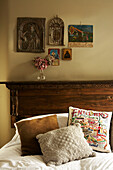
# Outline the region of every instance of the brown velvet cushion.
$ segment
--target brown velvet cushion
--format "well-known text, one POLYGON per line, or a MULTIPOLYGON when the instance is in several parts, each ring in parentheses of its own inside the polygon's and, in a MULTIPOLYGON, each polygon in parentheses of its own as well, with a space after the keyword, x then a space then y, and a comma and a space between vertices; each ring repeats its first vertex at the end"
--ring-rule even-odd
POLYGON ((29 155, 40 155, 41 153, 41 151, 40 146, 36 139, 36 135, 45 133, 52 130, 57 129, 59 128, 57 120, 57 116, 55 115, 51 115, 53 116, 49 116, 42 118, 35 119, 22 121, 16 123, 20 137, 21 141, 21 144, 22 156, 29 155))

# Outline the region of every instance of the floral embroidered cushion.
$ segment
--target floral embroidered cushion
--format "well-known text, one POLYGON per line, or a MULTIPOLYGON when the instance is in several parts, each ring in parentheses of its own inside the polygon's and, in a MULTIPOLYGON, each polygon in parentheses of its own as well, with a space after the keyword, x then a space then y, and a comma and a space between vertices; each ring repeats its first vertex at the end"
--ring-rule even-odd
POLYGON ((84 133, 84 136, 87 141, 91 147, 95 150, 103 152, 109 152, 111 151, 109 143, 109 134, 110 124, 112 113, 113 112, 104 112, 100 111, 86 110, 73 107, 69 107, 69 112, 68 125, 73 125, 77 123, 80 123, 84 133))

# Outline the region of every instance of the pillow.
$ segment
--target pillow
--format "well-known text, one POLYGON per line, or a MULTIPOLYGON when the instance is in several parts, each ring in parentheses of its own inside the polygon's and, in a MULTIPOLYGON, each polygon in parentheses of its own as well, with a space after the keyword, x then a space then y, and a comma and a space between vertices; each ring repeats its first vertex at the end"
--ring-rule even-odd
MULTIPOLYGON (((66 127, 67 125, 68 117, 68 113, 56 113, 57 117, 57 121, 58 121, 59 128, 62 127, 66 127)), ((41 118, 53 115, 55 114, 46 114, 48 115, 43 115, 35 116, 27 118, 22 119, 19 121, 18 122, 29 120, 41 118)), ((18 129, 15 122, 14 125, 16 129, 15 135, 16 135, 18 139, 18 143, 21 143, 20 138, 20 136, 18 132, 18 129)))
MULTIPOLYGON (((56 114, 57 115, 57 119, 59 127, 60 129, 60 127, 64 127, 67 126, 68 117, 68 113, 55 113, 54 114, 49 114, 44 115, 34 116, 27 118, 22 119, 19 121, 18 122, 29 120, 41 118, 54 115, 55 114, 56 114)), ((15 133, 18 137, 19 139, 20 137, 18 131, 18 129, 16 125, 16 123, 14 123, 15 129, 16 130, 15 133)))
POLYGON ((37 139, 40 144, 41 150, 43 154, 43 158, 46 164, 49 165, 60 165, 67 162, 72 161, 76 159, 80 159, 95 155, 92 150, 92 149, 89 145, 84 138, 84 135, 81 128, 79 124, 76 124, 78 125, 65 127, 51 131, 48 132, 44 134, 40 134, 36 136, 37 139))
POLYGON ((49 116, 42 118, 28 120, 20 121, 16 123, 20 137, 21 143, 22 156, 29 155, 40 155, 41 153, 40 147, 36 140, 36 135, 42 133, 49 132, 47 131, 53 130, 59 128, 57 120, 57 116, 55 115, 51 115, 53 116, 49 116))
POLYGON ((111 151, 109 143, 109 136, 110 122, 112 114, 112 112, 105 112, 89 110, 86 110, 73 107, 69 107, 69 112, 68 125, 73 125, 77 123, 80 123, 84 133, 85 138, 89 144, 94 150, 102 152, 109 152, 111 151))

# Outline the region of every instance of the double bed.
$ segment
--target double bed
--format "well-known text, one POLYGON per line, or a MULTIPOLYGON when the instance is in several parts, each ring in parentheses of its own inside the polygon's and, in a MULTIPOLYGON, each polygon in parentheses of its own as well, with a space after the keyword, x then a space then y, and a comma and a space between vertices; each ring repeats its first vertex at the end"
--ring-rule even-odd
MULTIPOLYGON (((13 129, 15 123, 22 119, 32 119, 31 117, 41 118, 52 115, 57 115, 59 127, 65 127, 67 126, 69 107, 72 106, 79 108, 91 110, 104 111, 113 111, 113 81, 45 81, 39 82, 3 82, 10 91, 10 103, 11 125, 13 129)), ((21 170, 19 169, 28 170, 36 170, 34 169, 41 170, 72 170, 113 170, 113 153, 106 153, 98 152, 94 151, 96 155, 95 157, 90 157, 78 160, 71 161, 58 166, 47 166, 43 159, 43 155, 33 155, 21 156, 21 143, 19 134, 16 128, 15 134, 11 141, 4 146, 0 150, 0 170, 4 169, 21 170)), ((110 145, 112 150, 113 140, 113 134, 112 120, 111 118, 110 133, 110 145)))

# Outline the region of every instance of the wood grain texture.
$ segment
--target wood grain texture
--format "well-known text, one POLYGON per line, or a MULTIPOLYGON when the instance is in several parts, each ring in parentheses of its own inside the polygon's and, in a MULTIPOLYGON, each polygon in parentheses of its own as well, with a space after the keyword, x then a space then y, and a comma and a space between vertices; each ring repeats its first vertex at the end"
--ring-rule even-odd
MULTIPOLYGON (((16 116, 16 120, 23 119, 21 118, 28 117, 38 115, 46 114, 59 113, 64 113, 68 112, 68 110, 69 106, 73 106, 84 109, 88 109, 100 111, 112 111, 113 109, 113 81, 59 81, 54 82, 52 81, 46 81, 42 82, 7 82, 6 85, 10 90, 15 92, 16 90, 16 93, 11 93, 16 95, 11 96, 11 101, 17 101, 12 103, 16 105, 10 108, 16 108, 13 110, 11 109, 11 115, 16 116), (14 114, 14 110, 16 110, 15 112, 14 114)), ((12 124, 14 123, 13 121, 12 124)))

